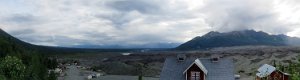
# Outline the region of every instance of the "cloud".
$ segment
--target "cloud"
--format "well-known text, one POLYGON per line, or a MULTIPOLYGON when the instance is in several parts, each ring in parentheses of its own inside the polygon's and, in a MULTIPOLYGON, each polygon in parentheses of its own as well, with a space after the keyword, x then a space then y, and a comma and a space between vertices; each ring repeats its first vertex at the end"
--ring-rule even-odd
POLYGON ((118 44, 123 45, 132 45, 154 43, 182 43, 191 39, 196 36, 200 36, 210 31, 218 31, 225 32, 237 30, 250 29, 260 30, 275 34, 282 33, 300 37, 298 33, 300 29, 299 25, 300 17, 296 14, 300 14, 299 5, 299 1, 295 0, 286 1, 282 0, 275 1, 271 0, 187 0, 94 0, 90 1, 82 0, 59 0, 55 1, 51 0, 30 0, 26 1, 20 0, 9 0, 11 1, 0 0, 0 24, 1 28, 13 35, 27 42, 41 45, 64 46, 69 46, 90 44, 97 45, 114 45, 118 44))
POLYGON ((11 32, 12 35, 18 36, 22 36, 22 35, 34 33, 35 31, 31 29, 27 29, 23 30, 15 31, 11 32))
POLYGON ((225 32, 230 31, 238 30, 251 29, 262 30, 268 32, 277 34, 280 33, 284 33, 290 30, 289 25, 278 20, 279 14, 274 11, 274 3, 272 3, 272 0, 220 0, 207 0, 205 3, 205 7, 203 8, 207 23, 216 30, 225 32))
POLYGON ((6 21, 13 23, 17 23, 20 24, 25 23, 29 23, 33 21, 35 21, 32 15, 28 15, 24 14, 26 15, 17 14, 12 16, 11 16, 6 19, 6 21))
POLYGON ((141 0, 120 0, 118 1, 114 1, 106 3, 105 5, 109 7, 110 8, 123 12, 137 11, 145 14, 149 14, 154 13, 161 12, 160 10, 161 6, 160 8, 159 4, 155 4, 153 1, 141 0))

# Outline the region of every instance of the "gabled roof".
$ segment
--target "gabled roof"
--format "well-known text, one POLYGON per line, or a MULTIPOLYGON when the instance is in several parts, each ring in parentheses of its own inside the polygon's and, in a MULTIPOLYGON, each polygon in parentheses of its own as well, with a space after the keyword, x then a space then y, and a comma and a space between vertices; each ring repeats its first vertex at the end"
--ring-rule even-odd
MULTIPOLYGON (((255 75, 261 78, 266 77, 273 73, 275 70, 276 72, 276 68, 276 67, 266 64, 265 64, 258 69, 258 73, 255 75)), ((290 74, 283 72, 279 70, 277 70, 278 71, 284 74, 285 75, 290 75, 290 74)))
POLYGON ((208 72, 206 68, 204 66, 199 59, 196 59, 188 68, 187 67, 183 73, 184 74, 185 74, 187 70, 191 67, 192 67, 193 64, 196 64, 205 74, 206 75, 207 75, 207 71, 208 72))
POLYGON ((175 57, 169 57, 167 58, 166 58, 163 69, 162 70, 160 77, 160 80, 185 80, 185 74, 182 74, 186 69, 198 59, 200 61, 207 71, 206 80, 234 80, 234 65, 232 60, 231 59, 223 58, 220 59, 219 62, 214 63, 208 58, 202 59, 204 58, 186 58, 186 60, 182 61, 177 61, 177 58, 175 57))
POLYGON ((258 69, 258 73, 255 75, 261 78, 264 77, 265 77, 269 75, 276 70, 276 68, 270 65, 266 64, 265 64, 258 69))

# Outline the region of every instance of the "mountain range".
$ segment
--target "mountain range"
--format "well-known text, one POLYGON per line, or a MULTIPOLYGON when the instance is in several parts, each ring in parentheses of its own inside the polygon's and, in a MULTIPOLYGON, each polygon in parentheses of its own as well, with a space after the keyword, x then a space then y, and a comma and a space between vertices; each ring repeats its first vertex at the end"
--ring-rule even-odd
POLYGON ((160 42, 162 43, 154 43, 138 44, 127 44, 129 45, 123 44, 107 45, 101 45, 93 44, 77 45, 71 46, 69 47, 80 48, 87 48, 98 49, 96 48, 100 49, 98 48, 107 49, 113 49, 117 48, 120 49, 124 49, 139 48, 174 48, 178 46, 179 45, 181 44, 179 43, 166 43, 160 42))
MULTIPOLYGON (((171 43, 165 43, 153 44, 151 48, 155 48, 160 47, 167 48, 171 46, 175 46, 174 50, 204 50, 219 47, 245 46, 252 45, 257 45, 278 46, 296 46, 300 45, 300 39, 295 37, 290 37, 282 34, 278 35, 273 35, 260 31, 248 30, 244 30, 242 31, 235 31, 223 33, 214 31, 212 31, 202 36, 200 36, 196 37, 191 40, 180 45, 179 44, 171 43), (179 45, 177 48, 176 45, 179 45)), ((147 48, 141 46, 143 46, 144 45, 139 45, 135 46, 134 45, 135 49, 129 48, 122 46, 113 45, 107 48, 103 48, 103 46, 91 45, 80 45, 69 48, 65 47, 56 47, 37 45, 31 44, 20 40, 12 36, 4 31, 0 29, 0 53, 5 53, 13 51, 16 52, 24 52, 29 50, 32 51, 36 51, 42 53, 78 53, 95 52, 93 53, 102 52, 120 52, 137 51, 142 50, 147 48)))
POLYGON ((180 45, 181 46, 176 47, 177 50, 195 50, 199 49, 202 50, 214 48, 219 47, 225 47, 240 46, 257 45, 276 46, 295 46, 300 45, 300 39, 295 37, 290 37, 282 34, 276 35, 272 35, 265 32, 260 31, 248 30, 244 30, 240 31, 235 31, 223 33, 212 31, 202 36, 200 36, 196 37, 189 41, 180 45))

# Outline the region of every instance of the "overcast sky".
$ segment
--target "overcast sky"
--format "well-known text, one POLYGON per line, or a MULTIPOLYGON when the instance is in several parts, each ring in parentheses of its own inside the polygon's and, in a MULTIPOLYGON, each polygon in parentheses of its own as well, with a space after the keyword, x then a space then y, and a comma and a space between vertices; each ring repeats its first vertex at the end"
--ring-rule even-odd
POLYGON ((286 34, 290 36, 295 36, 300 37, 300 0, 0 0, 0 27, 12 35, 24 41, 39 45, 60 46, 69 46, 91 44, 103 45, 124 44, 128 45, 133 44, 162 43, 182 43, 191 39, 197 36, 200 36, 210 31, 216 31, 225 32, 237 30, 252 29, 267 32, 273 34, 286 34))

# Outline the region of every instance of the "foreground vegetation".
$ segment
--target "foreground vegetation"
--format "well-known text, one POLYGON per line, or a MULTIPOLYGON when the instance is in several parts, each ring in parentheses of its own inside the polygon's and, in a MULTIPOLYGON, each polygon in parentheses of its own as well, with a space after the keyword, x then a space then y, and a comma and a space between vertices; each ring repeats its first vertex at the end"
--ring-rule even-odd
MULTIPOLYGON (((274 60, 273 59, 273 64, 272 62, 273 66, 274 66, 280 71, 285 72, 283 73, 288 73, 289 77, 290 76, 289 80, 300 80, 300 59, 299 57, 298 62, 291 62, 287 65, 283 65, 282 62, 277 62, 274 60)), ((264 77, 266 78, 263 78, 263 80, 268 80, 268 77, 264 77)))
POLYGON ((287 66, 283 66, 283 65, 279 63, 279 64, 274 63, 275 66, 282 71, 285 72, 289 73, 290 75, 291 80, 300 80, 300 63, 300 59, 298 59, 299 62, 297 63, 291 63, 287 66))
POLYGON ((51 69, 55 68, 56 64, 50 63, 54 61, 52 60, 47 58, 47 56, 36 50, 29 45, 9 36, 4 33, 0 33, 0 80, 56 80, 56 76, 48 73, 48 70, 51 69))
POLYGON ((47 70, 51 69, 55 68, 56 64, 54 64, 48 63, 52 61, 43 55, 39 54, 32 54, 28 55, 22 54, 7 54, 6 56, 2 56, 0 62, 0 80, 56 80, 56 76, 52 74, 55 74, 53 73, 49 74, 47 70))
POLYGON ((288 71, 291 75, 291 79, 294 80, 300 80, 300 63, 296 63, 298 64, 293 64, 289 65, 288 70, 288 71))
POLYGON ((54 66, 56 66, 48 62, 52 60, 50 60, 40 55, 36 54, 32 54, 32 56, 20 57, 18 57, 14 55, 8 55, 5 57, 1 58, 0 65, 0 80, 56 80, 56 75, 52 72, 48 73, 48 70, 55 67, 52 67, 54 66))

